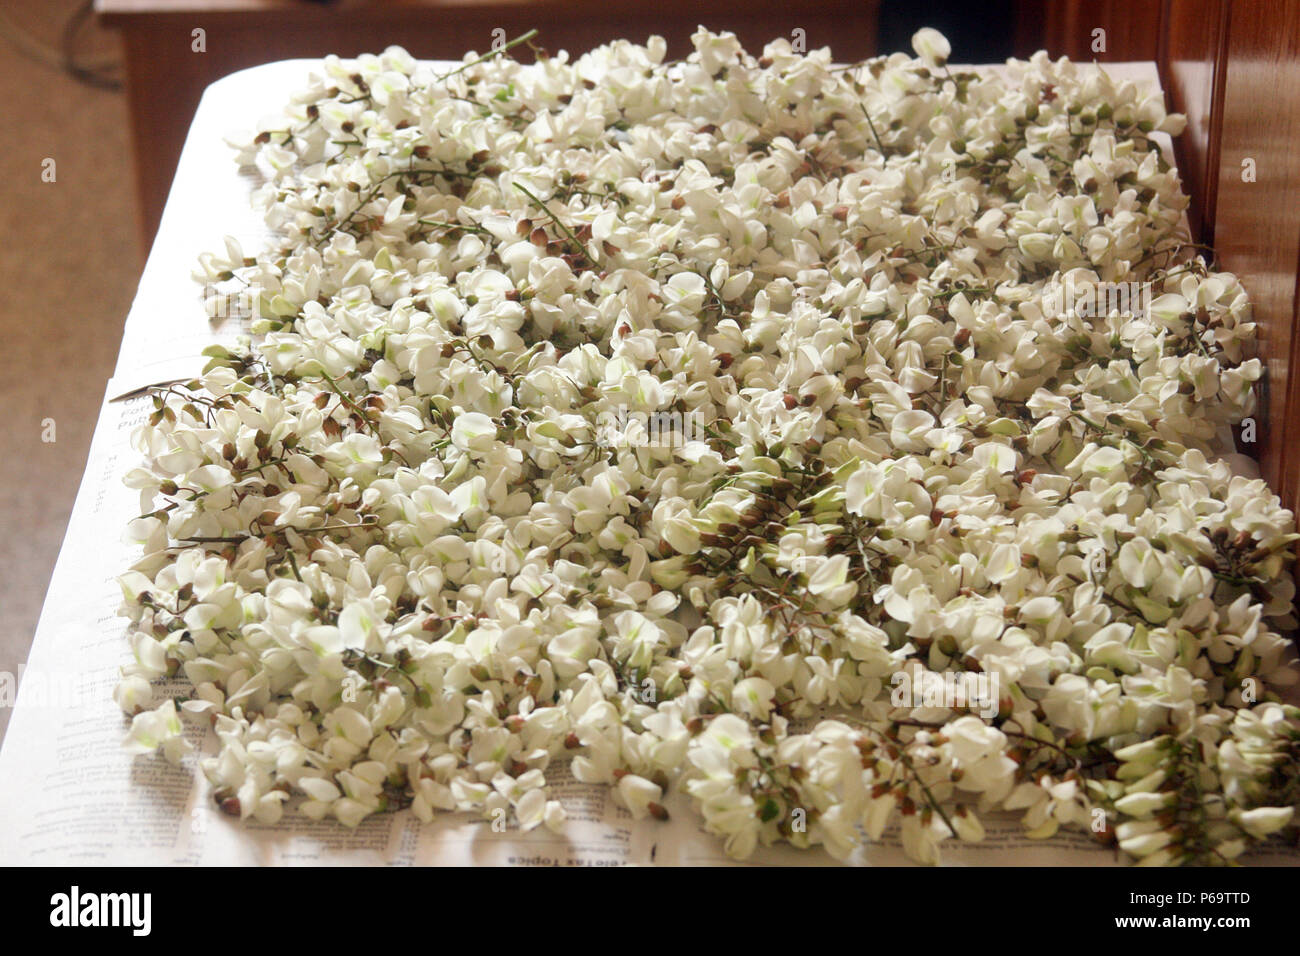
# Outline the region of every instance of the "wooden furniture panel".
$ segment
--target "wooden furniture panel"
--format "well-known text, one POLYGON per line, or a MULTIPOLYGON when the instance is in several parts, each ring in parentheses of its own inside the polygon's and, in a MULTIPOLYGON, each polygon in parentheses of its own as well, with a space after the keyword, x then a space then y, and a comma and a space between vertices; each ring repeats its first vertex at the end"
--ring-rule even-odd
POLYGON ((1217 197, 1220 128, 1224 82, 1223 54, 1227 36, 1228 0, 1164 0, 1158 63, 1163 87, 1172 110, 1187 115, 1187 129, 1175 144, 1180 174, 1191 201, 1189 218, 1194 238, 1201 243, 1213 244, 1213 214, 1217 197))
POLYGON ((1088 62, 1156 61, 1158 51, 1163 0, 1020 0, 1017 13, 1017 56, 1026 57, 1039 49, 1045 49, 1054 57, 1067 56, 1073 60, 1088 62), (1104 49, 1098 48, 1096 30, 1104 30, 1104 49))
POLYGON ((1264 475, 1293 510, 1300 506, 1300 396, 1297 272, 1300 266, 1300 0, 1232 0, 1228 18, 1217 193, 1214 209, 1214 239, 1221 266, 1241 276, 1250 294, 1261 334, 1260 349, 1269 375, 1261 396, 1259 457, 1264 475), (1245 181, 1243 161, 1254 161, 1254 182, 1245 181))

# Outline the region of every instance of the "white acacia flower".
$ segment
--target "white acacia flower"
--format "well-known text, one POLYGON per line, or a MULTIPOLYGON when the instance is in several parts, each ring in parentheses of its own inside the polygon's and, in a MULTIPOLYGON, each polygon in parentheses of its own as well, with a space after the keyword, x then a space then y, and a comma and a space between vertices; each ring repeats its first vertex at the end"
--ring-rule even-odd
POLYGON ((951 53, 951 48, 948 40, 938 31, 932 28, 926 27, 915 32, 911 42, 914 50, 917 54, 929 67, 944 67, 951 53))
POLYGON ((452 441, 460 449, 470 451, 486 451, 491 448, 496 437, 496 428, 488 416, 478 412, 469 412, 455 416, 452 428, 452 441))
POLYGON ((951 68, 949 41, 927 27, 904 53, 837 69, 828 50, 798 53, 783 39, 752 56, 732 34, 698 30, 687 58, 668 64, 662 38, 518 63, 508 55, 469 56, 442 76, 397 48, 349 62, 328 57, 306 89, 234 147, 264 178, 253 199, 277 240, 258 250, 231 240, 195 265, 210 315, 234 303, 255 311, 248 336, 206 349, 195 380, 156 391, 125 479, 141 500, 128 532, 143 554, 120 578, 129 639, 115 700, 130 717, 129 751, 182 756, 185 717, 213 724, 217 743, 199 762, 223 811, 273 825, 287 812, 349 826, 407 805, 421 822, 447 812, 564 832, 561 780, 611 787, 632 815, 655 827, 679 793, 734 857, 778 841, 847 858, 897 825, 906 852, 930 864, 946 839, 980 840, 980 812, 1013 809, 1035 837, 1104 822, 1126 856, 1148 864, 1222 862, 1289 826, 1300 712, 1272 702, 1296 678, 1284 632, 1294 629, 1293 516, 1262 481, 1232 474, 1223 437, 1254 413, 1262 368, 1245 289, 1186 246, 1179 176, 1147 134, 1181 127, 1157 93, 1041 53, 997 73, 951 68), (911 704, 893 700, 897 677, 926 674, 911 704), (154 682, 191 683, 179 708, 154 682))
POLYGON ((125 750, 136 755, 150 753, 161 749, 169 761, 178 762, 181 756, 193 750, 183 736, 184 730, 173 700, 169 699, 156 708, 138 713, 132 720, 130 732, 124 744, 125 750))

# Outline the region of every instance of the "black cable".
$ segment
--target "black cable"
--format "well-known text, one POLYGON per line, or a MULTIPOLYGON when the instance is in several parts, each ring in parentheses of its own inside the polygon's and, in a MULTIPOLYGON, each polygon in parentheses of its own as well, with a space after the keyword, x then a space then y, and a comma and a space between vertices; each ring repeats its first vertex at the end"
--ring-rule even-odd
POLYGON ((77 80, 88 85, 102 89, 113 91, 120 91, 123 85, 120 79, 110 75, 101 68, 88 67, 80 64, 76 46, 79 32, 88 21, 93 11, 93 0, 84 0, 64 25, 62 47, 65 66, 65 70, 77 80))
POLYGON ((93 13, 93 0, 83 0, 63 26, 61 45, 57 47, 41 42, 11 20, 4 9, 0 7, 0 39, 8 40, 22 57, 66 73, 79 82, 98 88, 112 91, 121 90, 123 83, 110 72, 121 67, 116 60, 93 60, 87 63, 76 49, 79 35, 93 13))

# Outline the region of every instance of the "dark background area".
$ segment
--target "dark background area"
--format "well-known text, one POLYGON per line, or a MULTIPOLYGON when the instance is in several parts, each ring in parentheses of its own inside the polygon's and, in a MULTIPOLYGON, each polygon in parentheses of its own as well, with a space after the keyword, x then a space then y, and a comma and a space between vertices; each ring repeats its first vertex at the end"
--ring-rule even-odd
POLYGON ((953 61, 966 63, 997 63, 1016 55, 1016 27, 1018 12, 1016 0, 989 0, 983 3, 943 2, 920 3, 909 0, 881 0, 877 30, 877 50, 883 54, 898 51, 911 53, 911 37, 919 29, 926 26, 933 27, 943 33, 953 45, 953 61))

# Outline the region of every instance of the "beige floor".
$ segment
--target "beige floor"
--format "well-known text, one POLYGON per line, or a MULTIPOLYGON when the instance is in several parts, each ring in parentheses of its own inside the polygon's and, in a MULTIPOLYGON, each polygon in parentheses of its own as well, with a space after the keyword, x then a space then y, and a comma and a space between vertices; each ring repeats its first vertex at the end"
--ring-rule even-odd
MULTIPOLYGON (((10 42, 0 39, 0 209, 0 353, 6 366, 0 376, 0 407, 5 417, 0 442, 0 671, 16 674, 25 659, 82 472, 98 408, 118 350, 122 326, 140 271, 124 94, 94 90, 49 67, 21 57, 10 42), (56 182, 41 182, 42 162, 55 159, 56 182), (42 442, 42 421, 54 419, 56 441, 42 442)), ((53 43, 76 0, 50 0, 28 6, 0 0, 9 18, 47 43, 53 43)), ((101 54, 114 48, 112 37, 90 36, 88 47, 101 54)), ((0 736, 7 724, 9 712, 0 706, 0 736)))

